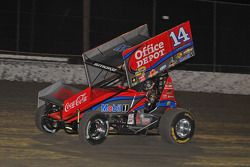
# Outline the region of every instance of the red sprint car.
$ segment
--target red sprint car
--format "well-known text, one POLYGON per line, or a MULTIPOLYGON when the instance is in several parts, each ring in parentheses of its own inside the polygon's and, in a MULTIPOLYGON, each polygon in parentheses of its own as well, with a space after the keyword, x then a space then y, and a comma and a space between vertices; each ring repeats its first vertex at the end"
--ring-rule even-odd
POLYGON ((38 129, 46 133, 55 134, 58 130, 62 129, 71 134, 78 133, 82 143, 99 144, 103 142, 111 131, 117 133, 146 133, 151 130, 159 133, 164 141, 171 143, 188 143, 193 136, 195 128, 195 121, 190 111, 177 107, 172 80, 168 73, 171 68, 184 61, 194 56, 194 51, 190 23, 187 21, 152 38, 149 37, 147 25, 141 26, 112 40, 82 54, 86 79, 88 84, 81 89, 67 85, 59 81, 38 92, 38 108, 35 119, 38 129))

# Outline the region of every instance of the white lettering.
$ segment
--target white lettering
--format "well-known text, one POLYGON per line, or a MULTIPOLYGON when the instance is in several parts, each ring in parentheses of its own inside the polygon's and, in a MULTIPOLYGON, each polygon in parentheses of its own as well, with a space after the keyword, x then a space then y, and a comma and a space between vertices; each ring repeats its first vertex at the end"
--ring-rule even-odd
POLYGON ((159 43, 159 48, 162 49, 164 48, 164 43, 162 42, 159 43))
POLYGON ((78 106, 87 101, 87 98, 86 93, 82 93, 84 94, 79 95, 74 101, 66 103, 65 108, 65 112, 68 112, 69 110, 74 108, 78 106))
POLYGON ((94 63, 93 65, 107 70, 115 72, 116 71, 118 70, 116 69, 108 66, 102 65, 104 64, 94 63))
POLYGON ((154 45, 152 44, 148 44, 150 45, 144 46, 141 50, 137 50, 135 53, 135 59, 137 60, 136 65, 137 63, 137 68, 141 68, 140 67, 149 63, 155 59, 159 59, 162 56, 164 56, 165 49, 164 48, 164 42, 160 42, 154 45))
POLYGON ((136 62, 137 64, 137 68, 141 67, 143 65, 143 61, 141 60, 140 60, 136 62))
MULTIPOLYGON (((138 60, 142 58, 143 54, 144 53, 140 50, 139 50, 135 52, 135 58, 138 60), (138 56, 138 54, 139 54, 139 55, 138 56)), ((143 50, 145 48, 144 46, 143 50)))

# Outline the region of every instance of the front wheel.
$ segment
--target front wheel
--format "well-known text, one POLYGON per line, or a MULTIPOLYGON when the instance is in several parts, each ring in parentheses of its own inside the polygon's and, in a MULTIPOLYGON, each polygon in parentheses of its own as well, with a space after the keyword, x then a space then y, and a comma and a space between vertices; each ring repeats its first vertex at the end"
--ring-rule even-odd
POLYGON ((54 134, 59 130, 57 121, 52 119, 53 118, 48 117, 48 112, 46 110, 46 106, 44 105, 45 106, 41 106, 36 113, 35 120, 36 125, 39 130, 45 133, 52 134, 54 134))
POLYGON ((163 140, 169 143, 174 144, 182 144, 186 143, 190 141, 194 134, 195 127, 195 123, 194 118, 190 112, 184 109, 178 108, 176 109, 172 109, 168 111, 163 114, 160 120, 159 129, 160 134, 163 140))
POLYGON ((93 112, 88 112, 83 115, 83 117, 80 122, 79 130, 78 130, 80 141, 83 143, 88 143, 94 145, 103 143, 106 138, 106 137, 108 134, 109 128, 109 124, 107 119, 104 114, 98 112, 92 111, 93 112))

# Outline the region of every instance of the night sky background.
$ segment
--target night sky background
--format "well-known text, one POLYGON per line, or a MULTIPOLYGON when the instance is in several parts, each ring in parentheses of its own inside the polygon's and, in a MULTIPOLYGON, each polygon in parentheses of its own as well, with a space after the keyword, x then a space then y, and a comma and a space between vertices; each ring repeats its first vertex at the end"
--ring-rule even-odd
MULTIPOLYGON (((151 34, 153 25, 153 5, 156 1, 156 25, 156 35, 185 21, 190 20, 193 34, 195 49, 197 56, 181 68, 185 69, 194 70, 245 73, 250 73, 250 6, 249 1, 209 1, 204 1, 192 0, 188 1, 148 0, 91 0, 90 17, 90 47, 92 48, 143 24, 148 24, 151 34), (162 19, 162 16, 170 16, 169 20, 162 19)), ((9 0, 0 2, 0 50, 40 53, 79 55, 83 52, 83 0, 9 0)))

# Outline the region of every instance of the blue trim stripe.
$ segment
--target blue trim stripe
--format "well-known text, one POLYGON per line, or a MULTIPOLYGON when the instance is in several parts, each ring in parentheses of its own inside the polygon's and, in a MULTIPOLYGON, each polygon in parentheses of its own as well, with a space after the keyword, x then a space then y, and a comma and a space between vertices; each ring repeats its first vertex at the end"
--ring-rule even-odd
POLYGON ((124 56, 123 55, 123 60, 125 60, 131 56, 140 46, 134 49, 124 56))
POLYGON ((135 110, 145 109, 144 108, 146 107, 143 105, 141 106, 140 106, 134 109, 135 110))
POLYGON ((175 108, 176 106, 176 102, 169 100, 164 100, 162 101, 161 101, 157 103, 157 107, 166 107, 175 108), (168 102, 170 102, 170 105, 167 105, 168 102))
POLYGON ((99 108, 100 105, 97 105, 91 108, 93 109, 90 110, 97 110, 95 109, 99 108))

